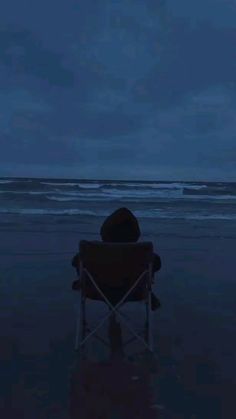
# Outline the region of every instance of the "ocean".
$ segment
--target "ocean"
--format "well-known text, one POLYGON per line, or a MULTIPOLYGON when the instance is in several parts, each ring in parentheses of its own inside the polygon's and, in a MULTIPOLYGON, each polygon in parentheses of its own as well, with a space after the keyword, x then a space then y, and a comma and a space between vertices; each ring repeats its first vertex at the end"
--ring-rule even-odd
POLYGON ((0 206, 1 222, 4 222, 4 215, 15 215, 27 217, 31 215, 44 217, 48 215, 59 216, 80 216, 105 217, 119 207, 127 206, 138 218, 151 218, 203 220, 207 219, 236 220, 236 183, 210 182, 128 181, 52 179, 10 178, 0 178, 0 206))

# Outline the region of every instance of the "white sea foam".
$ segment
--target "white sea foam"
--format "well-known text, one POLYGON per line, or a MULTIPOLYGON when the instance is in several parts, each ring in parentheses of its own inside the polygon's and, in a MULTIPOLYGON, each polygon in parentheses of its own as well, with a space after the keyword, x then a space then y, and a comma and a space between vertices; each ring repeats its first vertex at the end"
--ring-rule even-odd
POLYGON ((11 180, 0 180, 0 184, 9 184, 14 182, 11 180))
POLYGON ((125 182, 108 182, 104 181, 100 183, 98 182, 58 182, 42 182, 41 180, 40 184, 45 185, 57 187, 58 186, 69 186, 71 187, 76 186, 82 189, 97 189, 101 188, 105 189, 110 188, 118 188, 116 187, 127 189, 127 188, 144 189, 144 188, 149 189, 176 189, 183 190, 183 188, 189 188, 199 190, 207 188, 207 185, 201 185, 185 183, 175 182, 163 183, 155 182, 157 183, 125 182))
POLYGON ((78 184, 79 183, 75 183, 61 182, 62 183, 56 182, 40 182, 40 184, 45 185, 57 187, 55 186, 77 186, 78 184))
POLYGON ((20 178, 14 179, 14 178, 10 180, 9 178, 9 182, 14 183, 31 183, 36 181, 37 180, 28 179, 24 179, 20 178))
POLYGON ((67 202, 80 201, 80 198, 77 196, 65 196, 67 195, 61 196, 49 196, 47 195, 46 197, 48 200, 62 202, 67 202))
POLYGON ((102 185, 103 187, 103 184, 95 183, 79 183, 77 184, 80 188, 85 189, 96 189, 101 187, 102 185))
POLYGON ((183 195, 183 197, 182 198, 187 200, 188 199, 198 200, 198 199, 210 201, 215 200, 217 201, 222 200, 227 200, 231 201, 232 200, 236 200, 236 196, 230 195, 183 195))
POLYGON ((56 186, 71 187, 78 187, 82 189, 95 189, 99 188, 104 184, 94 183, 76 182, 40 182, 40 184, 49 186, 58 187, 56 186))
POLYGON ((165 190, 127 190, 109 189, 111 190, 87 191, 66 191, 57 190, 51 191, 54 195, 49 195, 50 191, 40 191, 10 190, 0 190, 0 194, 6 194, 20 196, 40 196, 45 196, 46 199, 52 200, 60 202, 67 201, 114 201, 114 200, 139 201, 152 200, 158 202, 158 200, 179 201, 177 200, 186 201, 200 201, 221 203, 221 201, 236 202, 236 195, 225 194, 221 195, 199 195, 183 194, 181 190, 173 190, 169 189, 165 190))
POLYGON ((54 188, 50 190, 35 190, 31 187, 30 190, 18 189, 13 190, 8 188, 0 190, 0 194, 9 194, 9 196, 24 196, 24 200, 31 196, 43 196, 47 199, 60 202, 67 201, 92 201, 115 201, 113 200, 139 201, 151 200, 155 202, 166 200, 170 201, 191 201, 195 202, 197 201, 214 202, 218 204, 228 201, 232 203, 236 203, 236 194, 221 194, 217 193, 213 194, 209 190, 209 194, 191 194, 191 191, 189 194, 183 193, 183 189, 174 189, 170 188, 162 189, 152 189, 148 188, 144 189, 130 188, 113 188, 95 189, 91 188, 82 190, 77 188, 73 190, 55 188, 54 184, 54 188))
POLYGON ((208 215, 210 214, 201 215, 197 214, 187 215, 187 219, 204 220, 208 220, 206 219, 213 220, 236 220, 236 214, 214 214, 208 215))
POLYGON ((112 189, 104 191, 103 192, 104 195, 116 197, 121 199, 122 198, 152 198, 169 198, 173 197, 176 198, 181 197, 182 193, 181 190, 168 190, 170 189, 164 190, 139 190, 135 189, 131 190, 125 190, 112 189))

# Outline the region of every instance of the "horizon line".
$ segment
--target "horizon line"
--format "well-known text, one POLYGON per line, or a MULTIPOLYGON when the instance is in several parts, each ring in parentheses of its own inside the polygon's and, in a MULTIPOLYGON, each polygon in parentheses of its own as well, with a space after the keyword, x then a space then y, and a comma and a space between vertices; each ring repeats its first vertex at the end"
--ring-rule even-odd
POLYGON ((108 181, 111 182, 137 182, 137 183, 141 182, 145 183, 154 182, 177 182, 184 183, 182 182, 201 183, 236 183, 236 179, 235 181, 217 180, 190 180, 192 179, 184 180, 176 179, 172 180, 164 179, 166 180, 161 179, 157 180, 151 179, 111 179, 105 178, 107 179, 85 178, 78 178, 66 177, 62 178, 58 177, 45 177, 37 176, 39 177, 32 176, 34 177, 28 176, 0 176, 0 179, 23 179, 44 180, 68 180, 79 181, 100 182, 108 181))

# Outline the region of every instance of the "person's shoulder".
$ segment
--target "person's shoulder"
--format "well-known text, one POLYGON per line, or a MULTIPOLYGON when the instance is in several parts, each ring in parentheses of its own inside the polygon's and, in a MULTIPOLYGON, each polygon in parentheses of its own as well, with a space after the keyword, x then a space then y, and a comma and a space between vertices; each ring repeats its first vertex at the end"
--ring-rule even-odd
POLYGON ((71 263, 73 267, 77 267, 79 263, 79 253, 77 253, 72 259, 71 263))

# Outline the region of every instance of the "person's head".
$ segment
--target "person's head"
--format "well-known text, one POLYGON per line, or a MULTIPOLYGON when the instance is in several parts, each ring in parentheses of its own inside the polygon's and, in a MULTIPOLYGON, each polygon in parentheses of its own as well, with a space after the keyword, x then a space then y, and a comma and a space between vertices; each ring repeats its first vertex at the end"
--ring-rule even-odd
POLYGON ((140 236, 140 231, 138 222, 136 218, 131 211, 124 207, 118 209, 112 213, 109 217, 107 217, 102 226, 100 231, 101 237, 104 242, 137 242, 140 236))

